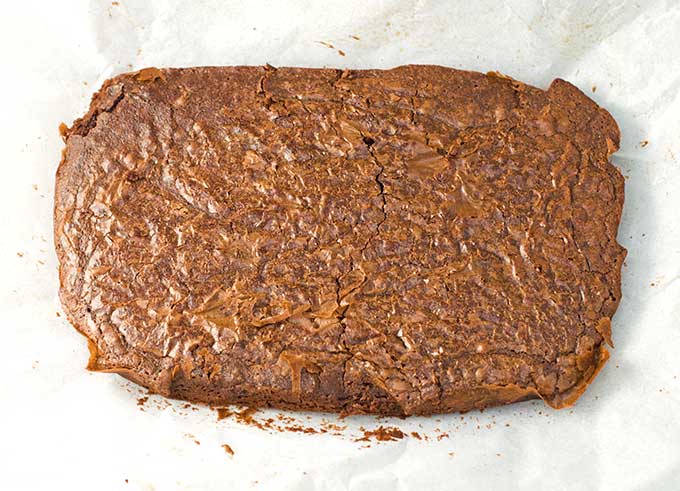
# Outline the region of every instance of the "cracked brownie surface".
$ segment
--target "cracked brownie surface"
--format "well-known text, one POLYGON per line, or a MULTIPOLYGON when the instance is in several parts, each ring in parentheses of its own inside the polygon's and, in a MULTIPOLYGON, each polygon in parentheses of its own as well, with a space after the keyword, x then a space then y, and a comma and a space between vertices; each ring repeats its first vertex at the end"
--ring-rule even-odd
POLYGON ((624 197, 622 176, 607 160, 619 145, 619 131, 612 117, 572 85, 558 78, 546 92, 497 74, 483 74, 433 66, 406 66, 388 70, 346 70, 260 67, 152 68, 111 78, 94 97, 88 113, 62 132, 67 145, 55 181, 55 242, 60 263, 61 299, 71 323, 90 340, 90 370, 116 372, 165 396, 218 405, 230 403, 352 413, 407 415, 468 410, 537 397, 558 408, 573 404, 607 359, 611 320, 620 299, 620 269, 626 252, 615 240, 624 197))

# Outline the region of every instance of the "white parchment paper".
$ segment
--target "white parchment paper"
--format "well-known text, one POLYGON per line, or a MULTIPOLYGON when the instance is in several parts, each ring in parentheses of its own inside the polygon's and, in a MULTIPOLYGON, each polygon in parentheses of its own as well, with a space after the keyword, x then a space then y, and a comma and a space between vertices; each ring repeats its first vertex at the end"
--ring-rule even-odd
POLYGON ((515 0, 441 1, 431 0, 169 1, 33 1, 3 2, 0 20, 0 145, 3 161, 0 182, 0 398, 0 489, 173 490, 282 489, 286 490, 591 489, 680 490, 680 1, 551 1, 515 0), (148 66, 264 64, 283 66, 386 67, 409 63, 430 63, 483 71, 496 70, 545 89, 555 76, 573 82, 614 115, 622 130, 622 148, 612 159, 626 177, 626 203, 618 240, 630 251, 623 270, 623 299, 613 323, 615 348, 609 363, 573 410, 554 411, 532 402, 466 415, 399 419, 352 418, 339 422, 329 415, 297 415, 304 426, 320 427, 322 419, 348 426, 342 436, 267 432, 228 419, 217 422, 214 411, 184 409, 180 403, 151 398, 141 411, 136 402, 141 392, 118 376, 86 373, 87 344, 58 313, 56 264, 51 235, 54 174, 62 146, 56 127, 85 113, 91 93, 112 74, 148 66), (395 442, 355 442, 361 427, 374 428, 379 423, 429 435, 429 441, 408 437, 395 442), (229 444, 235 453, 232 458, 220 445, 229 444))

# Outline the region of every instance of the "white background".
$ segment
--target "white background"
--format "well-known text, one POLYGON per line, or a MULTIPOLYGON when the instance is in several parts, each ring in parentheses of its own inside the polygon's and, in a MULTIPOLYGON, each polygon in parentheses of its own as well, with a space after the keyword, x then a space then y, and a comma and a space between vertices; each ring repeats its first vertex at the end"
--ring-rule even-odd
MULTIPOLYGON (((406 489, 680 489, 680 2, 674 1, 395 1, 132 1, 5 1, 0 19, 0 146, 3 163, 0 178, 0 398, 0 489, 126 490, 329 489, 377 490, 406 489), (344 436, 266 432, 228 420, 217 422, 212 410, 191 411, 153 397, 142 412, 136 403, 141 392, 115 375, 86 373, 87 344, 58 313, 56 264, 51 235, 54 174, 63 148, 56 127, 85 113, 91 93, 112 74, 148 66, 266 64, 282 66, 387 67, 409 63, 431 63, 483 71, 496 70, 545 89, 555 76, 570 80, 613 114, 622 129, 622 148, 612 159, 626 177, 626 202, 618 240, 630 251, 623 270, 623 299, 613 323, 615 345, 611 360, 573 410, 553 411, 533 402, 472 414, 381 422, 432 436, 428 442, 407 438, 397 442, 365 444, 353 441, 360 425, 376 427, 375 418, 349 418, 344 436), (229 443, 236 453, 230 458, 219 445, 229 443), (450 435, 438 441, 436 428, 450 435)), ((305 424, 318 425, 321 417, 300 415, 305 424)))

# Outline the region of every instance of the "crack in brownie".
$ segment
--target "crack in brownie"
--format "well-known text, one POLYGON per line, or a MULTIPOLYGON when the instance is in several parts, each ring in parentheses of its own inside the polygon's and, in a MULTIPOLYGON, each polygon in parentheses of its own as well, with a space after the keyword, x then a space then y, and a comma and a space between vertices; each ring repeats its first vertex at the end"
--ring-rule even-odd
POLYGON ((620 300, 620 269, 626 252, 615 240, 624 197, 623 178, 608 158, 619 146, 619 129, 611 116, 568 82, 557 79, 546 92, 495 73, 484 74, 433 66, 404 66, 389 70, 348 70, 265 67, 145 68, 108 80, 94 97, 89 112, 62 133, 67 145, 55 181, 55 242, 60 263, 61 299, 70 322, 90 340, 90 369, 118 373, 164 396, 217 405, 231 404, 338 412, 407 415, 471 410, 538 397, 557 409, 574 403, 607 360, 611 318, 620 300))

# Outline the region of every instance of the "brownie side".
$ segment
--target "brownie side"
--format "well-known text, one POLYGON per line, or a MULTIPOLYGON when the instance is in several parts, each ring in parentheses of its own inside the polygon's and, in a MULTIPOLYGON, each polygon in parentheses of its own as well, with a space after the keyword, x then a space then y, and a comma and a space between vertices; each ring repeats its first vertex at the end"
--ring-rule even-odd
POLYGON ((71 323, 90 340, 90 369, 117 373, 166 396, 213 404, 235 403, 350 413, 409 414, 461 411, 539 397, 557 409, 574 403, 607 360, 611 320, 620 299, 620 268, 626 251, 615 240, 623 202, 623 177, 607 160, 619 145, 619 130, 610 115, 569 83, 556 79, 546 92, 502 76, 430 66, 407 66, 383 71, 245 67, 144 70, 110 79, 94 97, 89 113, 63 132, 67 147, 57 173, 55 197, 55 241, 60 262, 61 300, 71 323))

